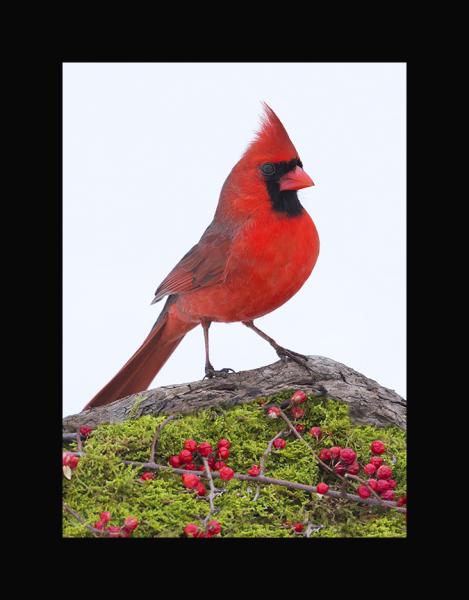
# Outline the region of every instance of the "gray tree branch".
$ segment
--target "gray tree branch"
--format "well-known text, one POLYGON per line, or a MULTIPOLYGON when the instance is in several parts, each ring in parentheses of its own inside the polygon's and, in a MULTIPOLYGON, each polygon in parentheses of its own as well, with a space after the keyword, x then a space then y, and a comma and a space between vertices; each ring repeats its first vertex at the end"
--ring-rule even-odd
POLYGON ((260 396, 267 396, 289 388, 300 389, 307 393, 316 393, 318 388, 324 388, 326 396, 345 402, 349 405, 351 418, 357 423, 380 426, 391 425, 406 428, 406 401, 394 391, 380 385, 375 381, 343 364, 322 356, 308 356, 308 363, 314 374, 290 360, 277 362, 257 369, 228 374, 225 378, 216 378, 166 386, 144 391, 116 401, 108 405, 91 409, 75 415, 67 416, 63 419, 63 432, 71 432, 84 425, 94 427, 102 423, 114 423, 146 415, 156 415, 187 414, 211 407, 229 407, 249 402, 260 396))

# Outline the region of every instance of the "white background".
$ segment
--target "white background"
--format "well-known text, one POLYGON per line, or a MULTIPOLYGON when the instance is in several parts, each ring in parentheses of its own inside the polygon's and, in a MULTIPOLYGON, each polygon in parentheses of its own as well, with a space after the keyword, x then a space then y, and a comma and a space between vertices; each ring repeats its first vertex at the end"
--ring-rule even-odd
MULTIPOLYGON (((298 294, 282 307, 256 323, 282 345, 303 353, 325 355, 348 365, 405 396, 405 65, 401 63, 287 63, 221 64, 68 63, 64 65, 64 356, 64 414, 76 413, 111 378, 143 341, 164 303, 150 306, 156 287, 176 263, 199 238, 212 219, 222 183, 254 135, 264 99, 281 118, 315 186, 299 192, 300 199, 315 221, 322 246, 313 274, 298 294)), ((211 330, 211 357, 215 368, 250 369, 278 360, 269 345, 240 324, 213 324, 211 330)), ((196 380, 203 375, 204 357, 202 328, 191 330, 151 386, 196 380)))

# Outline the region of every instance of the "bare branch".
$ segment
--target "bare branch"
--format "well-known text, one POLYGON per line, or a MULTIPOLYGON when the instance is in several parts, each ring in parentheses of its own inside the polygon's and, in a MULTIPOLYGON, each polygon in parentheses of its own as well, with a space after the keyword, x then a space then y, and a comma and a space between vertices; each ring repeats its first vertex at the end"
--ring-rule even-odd
POLYGON ((166 386, 140 392, 106 405, 65 417, 63 421, 64 432, 74 431, 83 425, 95 427, 101 423, 119 423, 129 418, 129 413, 136 417, 147 415, 191 414, 212 407, 228 407, 251 402, 262 396, 270 396, 289 388, 303 390, 306 394, 315 393, 319 388, 324 396, 346 402, 350 408, 350 416, 354 422, 382 426, 393 424, 405 428, 406 424, 406 401, 394 391, 387 388, 347 366, 322 356, 308 356, 308 363, 315 372, 314 382, 301 366, 290 360, 280 361, 256 369, 229 374, 223 378, 216 378, 166 386), (134 414, 131 410, 137 406, 134 414))
POLYGON ((149 462, 155 462, 155 456, 158 442, 161 431, 169 422, 179 417, 180 416, 174 414, 167 417, 156 429, 152 442, 150 453, 149 462))
POLYGON ((208 466, 208 461, 206 457, 202 457, 203 462, 205 470, 205 476, 208 478, 210 491, 208 496, 208 500, 210 505, 210 510, 204 521, 204 529, 207 524, 209 519, 215 512, 214 499, 216 494, 216 490, 214 485, 212 476, 209 465, 208 466))
MULTIPOLYGON (((269 442, 265 451, 262 456, 260 460, 260 475, 263 476, 265 468, 265 463, 268 456, 271 453, 273 444, 276 439, 282 436, 285 432, 281 431, 273 438, 269 442)), ((255 495, 253 499, 254 503, 259 498, 260 492, 260 487, 258 484, 255 495)))
MULTIPOLYGON (((234 478, 239 480, 268 485, 276 485, 292 489, 303 490, 310 493, 317 493, 317 487, 295 482, 288 481, 262 476, 254 477, 239 473, 235 473, 234 478)), ((155 463, 144 463, 136 461, 130 461, 124 460, 125 464, 157 470, 172 472, 180 474, 192 473, 202 477, 208 477, 204 472, 175 468, 166 465, 162 465, 155 463)), ((363 499, 357 495, 348 493, 344 496, 348 500, 368 505, 383 505, 373 498, 363 499)), ((399 512, 406 513, 406 509, 398 506, 396 502, 390 501, 382 501, 387 509, 393 509, 399 512)), ((323 496, 328 496, 339 499, 343 499, 343 493, 330 490, 323 496)), ((220 478, 218 471, 211 471, 212 478, 220 478)))
POLYGON ((108 531, 98 529, 86 523, 83 517, 76 511, 69 506, 63 501, 63 509, 70 514, 83 525, 89 530, 97 536, 102 537, 108 537, 108 531))

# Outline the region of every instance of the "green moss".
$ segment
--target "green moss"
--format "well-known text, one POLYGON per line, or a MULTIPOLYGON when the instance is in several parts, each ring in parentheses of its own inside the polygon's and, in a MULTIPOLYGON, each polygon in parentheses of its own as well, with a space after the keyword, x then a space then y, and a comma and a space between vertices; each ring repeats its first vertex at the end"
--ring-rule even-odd
MULTIPOLYGON (((127 515, 137 516, 140 522, 133 537, 180 537, 185 524, 202 521, 209 512, 208 502, 182 487, 179 475, 158 471, 154 480, 141 482, 139 478, 142 469, 124 464, 122 460, 145 461, 149 459, 150 448, 155 429, 166 417, 143 416, 117 424, 103 425, 95 429, 85 443, 86 454, 81 459, 70 481, 64 479, 64 498, 66 503, 80 513, 89 525, 99 520, 99 512, 111 511, 113 525, 120 525, 127 515)), ((404 515, 394 512, 276 486, 261 486, 258 499, 253 501, 258 486, 250 482, 234 480, 227 482, 215 481, 215 486, 227 490, 215 498, 216 518, 223 525, 222 537, 296 537, 291 529, 285 526, 286 521, 308 522, 322 527, 311 537, 402 537, 406 536, 404 515)), ((227 437, 232 443, 228 463, 235 471, 246 473, 253 463, 257 465, 270 440, 287 426, 282 419, 267 419, 261 405, 264 401, 277 402, 290 396, 292 390, 227 410, 206 410, 170 422, 162 429, 155 461, 166 465, 168 457, 179 452, 185 439, 190 438, 215 444, 220 437, 227 437)), ((304 406, 307 413, 302 421, 308 428, 318 424, 326 435, 318 442, 306 434, 307 441, 317 449, 334 445, 349 446, 357 451, 360 462, 366 461, 370 455, 369 446, 372 440, 381 439, 389 449, 385 456, 388 461, 395 460, 394 469, 398 495, 405 492, 405 432, 397 427, 378 428, 351 424, 346 404, 328 399, 311 398, 304 406)), ((284 450, 274 451, 267 458, 265 474, 276 478, 310 484, 324 481, 337 488, 337 480, 320 470, 304 443, 289 436, 284 450)), ((63 532, 65 537, 89 537, 94 535, 69 514, 64 512, 63 532)))

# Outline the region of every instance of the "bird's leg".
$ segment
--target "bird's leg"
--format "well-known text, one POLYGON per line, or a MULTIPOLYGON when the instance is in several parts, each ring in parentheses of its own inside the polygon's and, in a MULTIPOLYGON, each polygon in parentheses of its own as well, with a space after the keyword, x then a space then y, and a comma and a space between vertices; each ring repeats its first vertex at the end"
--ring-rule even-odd
POLYGON ((281 346, 272 338, 262 331, 256 326, 254 325, 253 321, 243 321, 244 325, 251 329, 270 344, 275 350, 278 356, 283 360, 289 358, 309 371, 313 373, 313 371, 308 364, 308 357, 299 353, 289 350, 281 346))
POLYGON ((222 377, 226 377, 229 372, 236 372, 232 369, 228 368, 224 368, 220 370, 215 370, 209 359, 209 328, 212 322, 205 320, 201 322, 203 329, 204 333, 205 355, 205 374, 204 378, 222 377))

